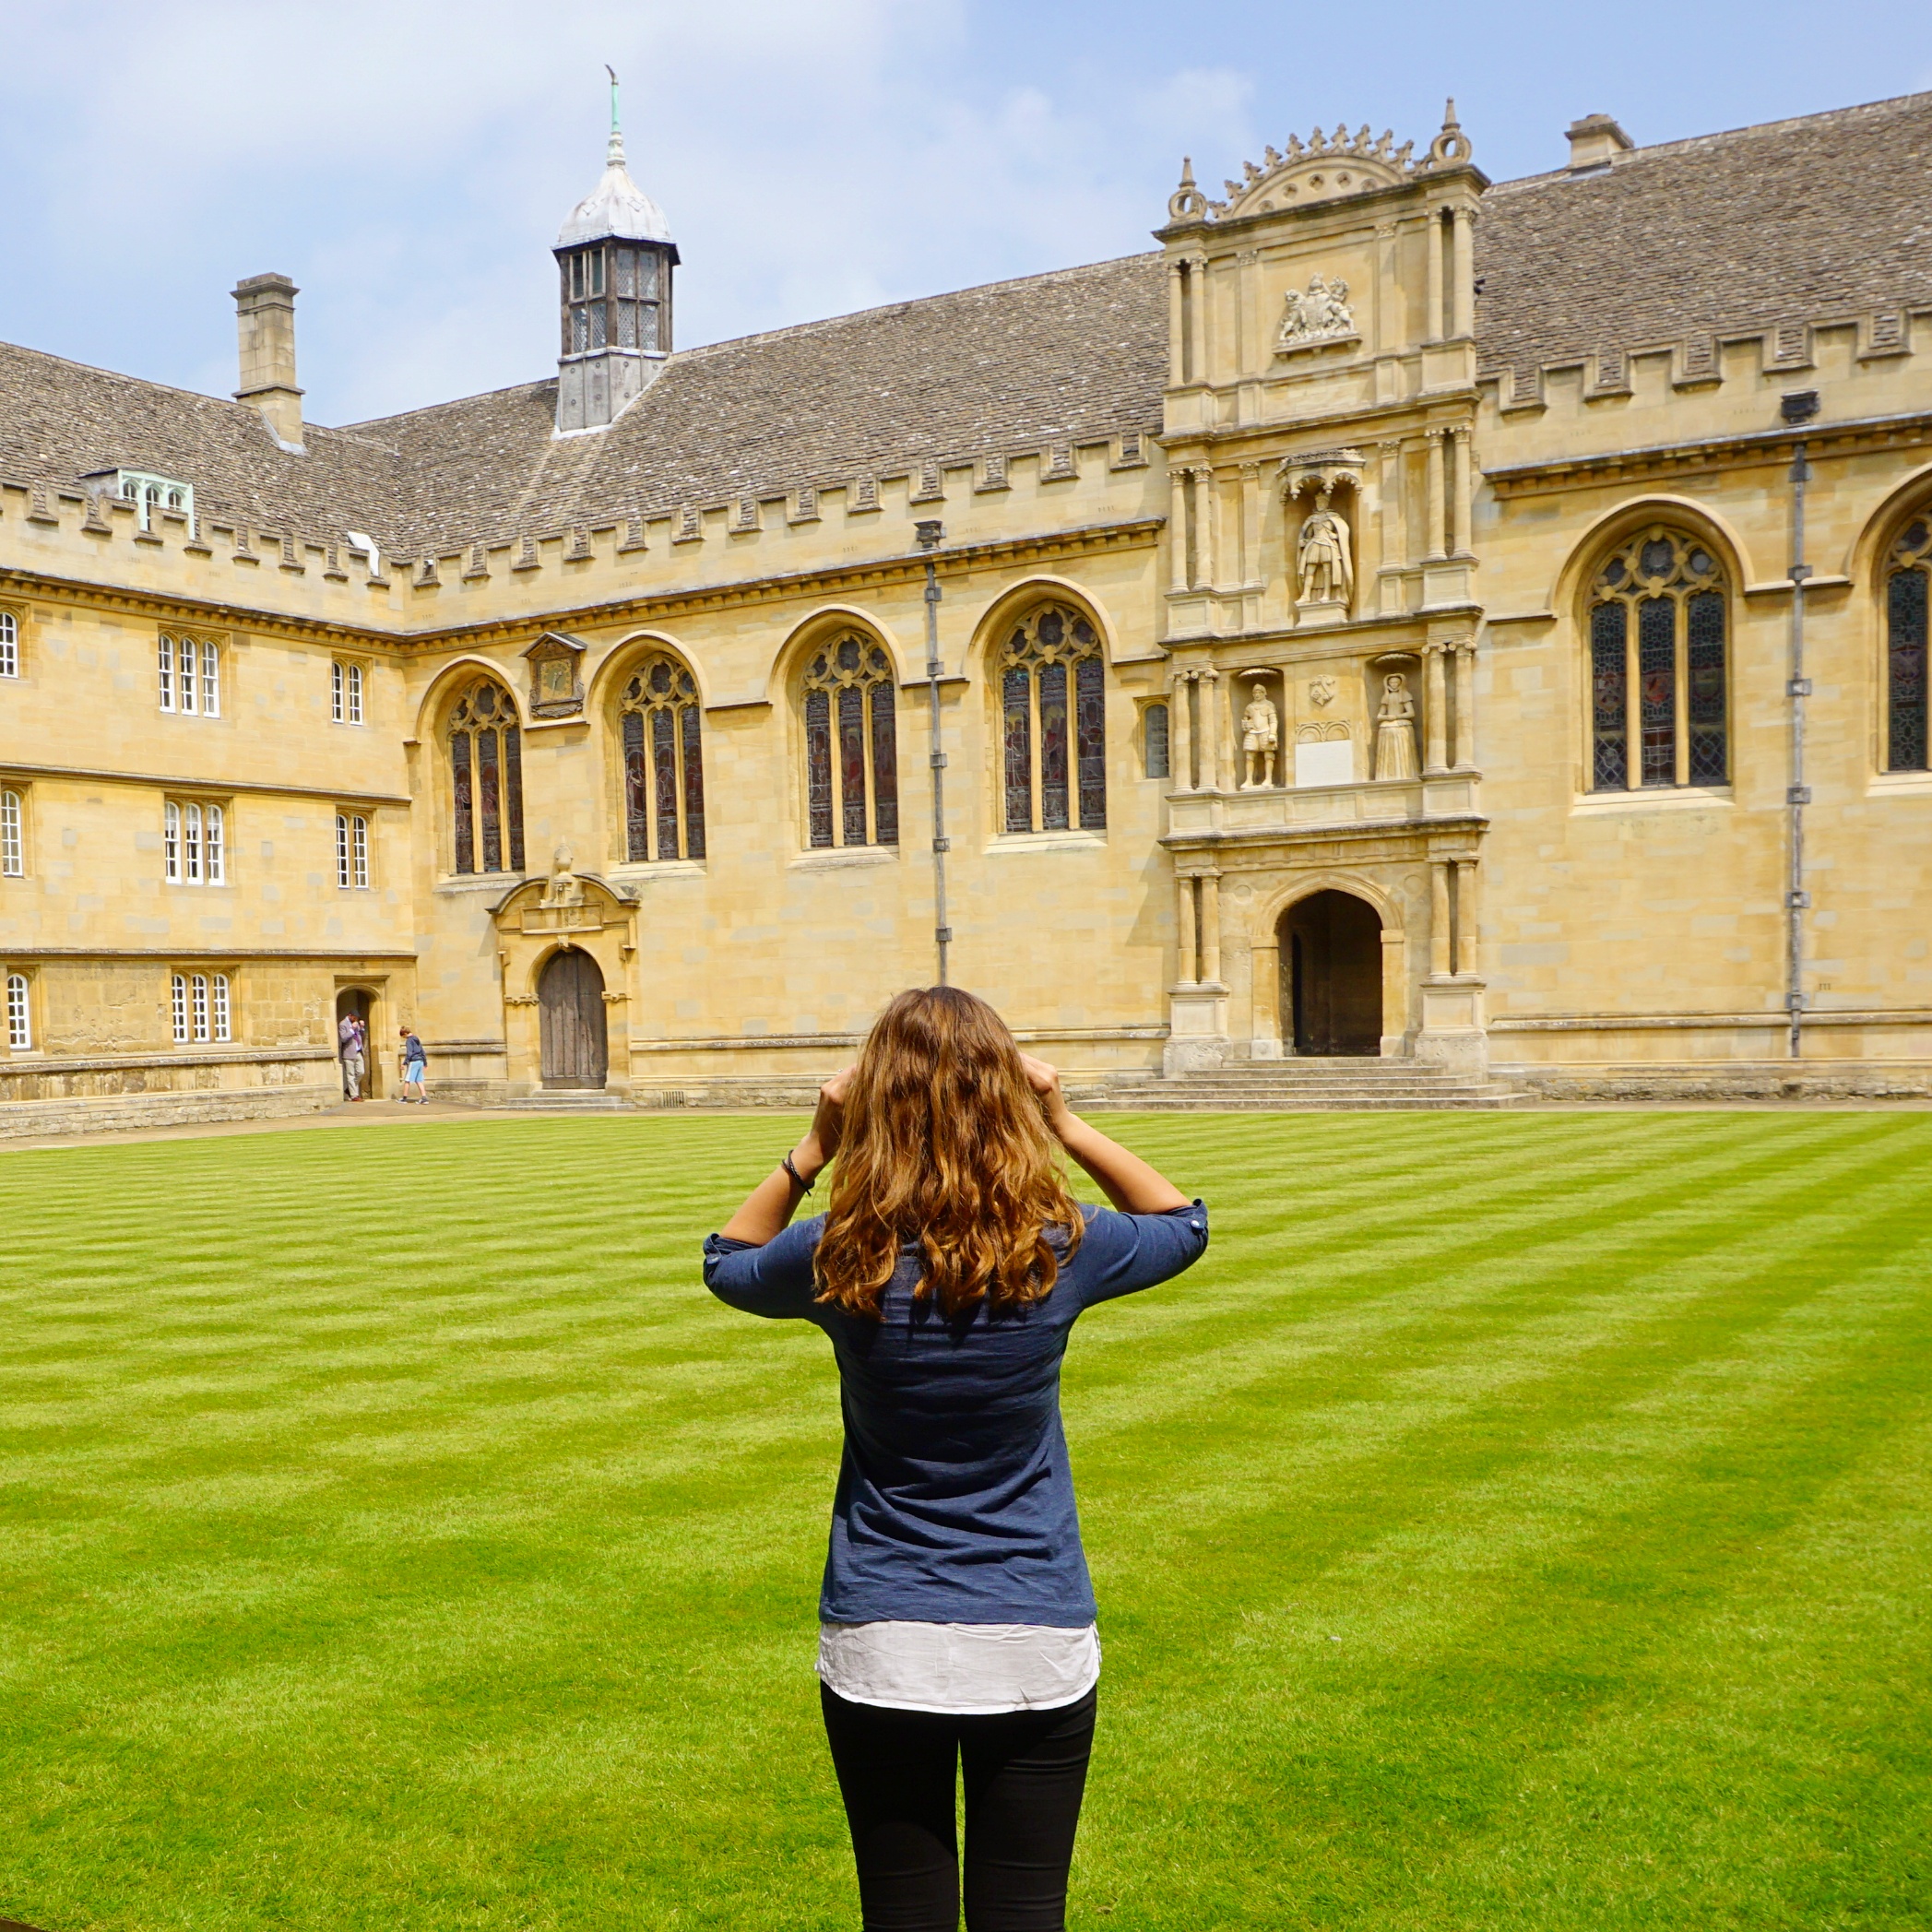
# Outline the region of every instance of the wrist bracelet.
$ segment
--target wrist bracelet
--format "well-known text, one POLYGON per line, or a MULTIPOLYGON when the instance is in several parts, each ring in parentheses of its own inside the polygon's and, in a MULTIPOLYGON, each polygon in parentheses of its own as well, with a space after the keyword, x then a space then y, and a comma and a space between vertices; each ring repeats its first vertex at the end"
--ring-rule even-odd
POLYGON ((788 1152, 781 1159, 780 1165, 783 1170, 787 1172, 793 1183, 802 1191, 808 1194, 812 1191, 814 1185, 814 1181, 807 1181, 800 1173, 794 1163, 791 1154, 788 1152))

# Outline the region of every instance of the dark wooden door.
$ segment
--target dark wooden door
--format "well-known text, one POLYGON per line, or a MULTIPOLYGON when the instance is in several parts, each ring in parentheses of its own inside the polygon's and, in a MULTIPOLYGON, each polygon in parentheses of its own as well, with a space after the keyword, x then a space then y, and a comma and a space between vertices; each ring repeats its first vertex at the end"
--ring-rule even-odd
POLYGON ((603 1088, 608 1060, 604 981, 596 962, 587 953, 573 949, 555 954, 544 967, 539 985, 542 1085, 548 1088, 603 1088))
POLYGON ((1333 890, 1317 893, 1293 906, 1286 917, 1282 958, 1288 975, 1295 1052, 1310 1055, 1379 1055, 1382 1030, 1381 919, 1371 906, 1350 894, 1333 890))

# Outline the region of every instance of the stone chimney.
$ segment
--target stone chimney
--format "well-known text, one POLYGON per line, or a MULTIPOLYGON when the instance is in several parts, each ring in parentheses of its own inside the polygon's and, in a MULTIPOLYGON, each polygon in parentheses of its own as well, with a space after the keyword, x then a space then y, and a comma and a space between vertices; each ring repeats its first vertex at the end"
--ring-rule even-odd
POLYGON ((288 277, 269 272, 244 279, 232 291, 237 306, 241 385, 235 393, 236 399, 255 404, 281 445, 299 452, 302 446, 302 391, 295 380, 294 299, 299 290, 288 277))
POLYGON ((1570 172, 1575 173, 1610 163, 1619 154, 1630 151, 1635 145, 1613 117, 1603 113, 1592 113, 1573 123, 1567 131, 1570 147, 1570 172))

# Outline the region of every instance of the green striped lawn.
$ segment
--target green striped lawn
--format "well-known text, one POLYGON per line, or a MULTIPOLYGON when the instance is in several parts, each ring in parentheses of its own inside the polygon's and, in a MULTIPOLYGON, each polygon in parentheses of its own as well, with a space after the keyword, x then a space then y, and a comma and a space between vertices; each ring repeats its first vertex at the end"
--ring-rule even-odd
MULTIPOLYGON (((1805 1928, 1932 1925, 1926 1518, 1932 1506, 1932 1116, 1608 1113, 1127 1120, 1120 1131, 1215 1208, 1215 1248, 1189 1277, 1084 1320, 1069 1359, 1066 1407, 1108 1661, 1072 1923, 1085 1928, 1805 1928)), ((771 1117, 442 1122, 0 1154, 0 1914, 56 1932, 287 1927, 307 1932, 855 1927, 855 1894, 811 1677, 816 1583, 838 1444, 835 1376, 816 1332, 731 1314, 701 1289, 697 1249, 793 1131, 771 1117)))

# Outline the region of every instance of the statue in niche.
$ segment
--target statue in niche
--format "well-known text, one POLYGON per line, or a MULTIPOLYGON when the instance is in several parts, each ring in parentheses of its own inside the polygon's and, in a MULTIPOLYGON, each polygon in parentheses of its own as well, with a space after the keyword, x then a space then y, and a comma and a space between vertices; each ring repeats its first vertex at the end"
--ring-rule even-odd
POLYGON ((1322 603, 1346 604, 1353 595, 1353 569, 1348 527, 1330 507, 1331 491, 1323 487, 1317 497, 1315 507, 1303 520, 1298 542, 1297 556, 1299 582, 1298 603, 1304 606, 1322 603))
POLYGON ((553 858, 553 870, 547 883, 541 903, 546 907, 580 907, 584 902, 583 883, 572 868, 574 856, 568 843, 556 847, 553 858))
POLYGON ((1279 716, 1261 680, 1251 683, 1250 700, 1242 714, 1241 727, 1246 772, 1241 784, 1242 789, 1274 788, 1279 736, 1279 716))
POLYGON ((1382 681, 1383 693, 1378 715, 1374 776, 1378 779, 1414 779, 1418 775, 1416 729, 1416 706, 1405 674, 1391 672, 1382 681))
POLYGON ((1311 278, 1307 292, 1290 290, 1286 296, 1283 317, 1277 332, 1276 351, 1281 353, 1323 342, 1354 338, 1357 332, 1348 298, 1348 284, 1339 277, 1331 282, 1319 273, 1311 278))

